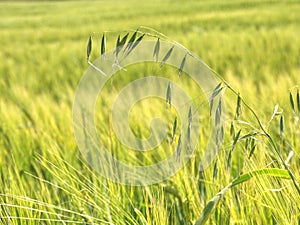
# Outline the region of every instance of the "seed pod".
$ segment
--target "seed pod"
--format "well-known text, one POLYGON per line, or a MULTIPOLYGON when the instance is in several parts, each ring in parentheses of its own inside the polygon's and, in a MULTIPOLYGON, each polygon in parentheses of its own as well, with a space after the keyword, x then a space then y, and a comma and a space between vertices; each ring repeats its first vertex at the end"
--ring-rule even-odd
POLYGON ((134 49, 142 40, 145 35, 146 34, 144 34, 140 36, 132 45, 129 49, 126 55, 126 56, 130 54, 130 52, 134 50, 134 49))
POLYGON ((296 115, 295 107, 293 97, 291 91, 290 94, 290 103, 294 116, 296 115))
POLYGON ((178 71, 178 76, 180 76, 183 70, 184 64, 185 66, 186 59, 186 55, 185 55, 181 62, 180 67, 178 71))
POLYGON ((87 48, 87 60, 89 61, 90 60, 90 56, 92 49, 92 37, 90 36, 88 41, 87 48))
POLYGON ((168 59, 170 56, 174 48, 174 46, 172 46, 168 51, 164 57, 160 64, 160 67, 162 67, 168 59))
POLYGON ((104 32, 102 37, 101 44, 101 55, 104 56, 106 51, 106 38, 104 32))
POLYGON ((127 45, 126 46, 124 50, 124 52, 129 49, 130 49, 132 45, 135 40, 137 33, 137 32, 136 30, 129 40, 127 45))
POLYGON ((280 121, 280 136, 283 136, 284 134, 284 118, 285 117, 281 116, 280 121))
POLYGON ((160 38, 158 38, 155 46, 153 54, 153 59, 155 57, 157 63, 160 49, 160 38))
POLYGON ((178 141, 178 143, 176 151, 176 161, 179 162, 181 150, 181 136, 180 134, 178 141))
POLYGON ((166 96, 166 108, 168 106, 168 102, 171 108, 171 93, 172 95, 171 90, 171 83, 169 82, 168 84, 166 96))
POLYGON ((177 124, 177 118, 176 116, 173 124, 172 142, 173 144, 174 141, 176 136, 177 124))
POLYGON ((241 102, 241 98, 239 94, 237 100, 236 112, 235 119, 237 119, 242 113, 241 102))
POLYGON ((213 178, 213 180, 214 182, 217 177, 218 171, 218 166, 216 161, 214 165, 213 178))
POLYGON ((298 111, 298 115, 300 118, 300 96, 298 88, 297 90, 297 98, 296 96, 297 100, 297 105, 298 111))
POLYGON ((230 132, 230 134, 233 140, 235 137, 235 131, 233 123, 231 123, 230 132))

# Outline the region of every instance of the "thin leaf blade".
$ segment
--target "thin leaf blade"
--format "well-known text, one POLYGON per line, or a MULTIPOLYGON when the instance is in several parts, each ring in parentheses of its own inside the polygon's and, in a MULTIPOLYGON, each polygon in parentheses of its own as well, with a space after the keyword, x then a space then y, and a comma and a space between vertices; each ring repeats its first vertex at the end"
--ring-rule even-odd
POLYGON ((268 176, 281 178, 284 179, 290 179, 290 176, 287 170, 283 169, 275 168, 265 168, 259 170, 248 172, 250 173, 246 173, 235 179, 232 183, 232 187, 247 181, 251 179, 253 177, 264 175, 268 176))
POLYGON ((213 197, 204 208, 200 216, 195 223, 195 225, 204 225, 207 221, 214 210, 221 200, 231 187, 238 185, 249 180, 253 177, 264 175, 267 176, 280 178, 285 179, 289 179, 291 178, 287 170, 283 169, 275 168, 266 168, 258 170, 249 172, 242 175, 234 180, 213 197))

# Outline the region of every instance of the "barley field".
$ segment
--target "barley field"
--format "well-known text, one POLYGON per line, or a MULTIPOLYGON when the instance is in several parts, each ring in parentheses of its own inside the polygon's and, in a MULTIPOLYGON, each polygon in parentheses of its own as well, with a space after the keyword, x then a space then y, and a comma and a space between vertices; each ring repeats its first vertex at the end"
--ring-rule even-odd
POLYGON ((7 1, 0 2, 0 224, 157 224, 176 225, 187 224, 243 224, 300 225, 300 95, 300 5, 299 1, 201 1, 159 0, 141 1, 136 0, 94 1, 7 1), (120 160, 137 165, 145 165, 165 159, 177 149, 171 139, 178 144, 180 131, 173 128, 178 109, 165 109, 166 102, 155 99, 139 103, 131 112, 129 123, 136 136, 143 138, 150 136, 149 121, 156 116, 163 118, 168 128, 167 140, 154 150, 144 153, 131 151, 122 147, 110 125, 110 108, 115 97, 125 85, 150 73, 161 72, 195 96, 194 103, 201 107, 201 125, 199 129, 200 137, 192 157, 188 163, 174 175, 159 183, 143 186, 128 185, 116 183, 102 176, 90 167, 79 151, 74 135, 72 120, 72 108, 78 83, 89 65, 86 61, 89 36, 93 42, 90 54, 91 61, 100 56, 101 37, 106 34, 106 49, 114 49, 118 35, 123 38, 128 31, 131 37, 138 28, 138 37, 149 32, 156 35, 146 37, 155 40, 159 33, 168 36, 168 41, 179 43, 199 57, 210 67, 220 84, 212 92, 216 95, 222 91, 226 112, 223 141, 217 156, 205 170, 199 170, 201 158, 209 135, 210 123, 210 102, 204 99, 204 95, 184 73, 178 78, 176 69, 154 65, 134 65, 110 79, 101 97, 97 100, 95 117, 99 138, 108 148, 109 152, 120 160))

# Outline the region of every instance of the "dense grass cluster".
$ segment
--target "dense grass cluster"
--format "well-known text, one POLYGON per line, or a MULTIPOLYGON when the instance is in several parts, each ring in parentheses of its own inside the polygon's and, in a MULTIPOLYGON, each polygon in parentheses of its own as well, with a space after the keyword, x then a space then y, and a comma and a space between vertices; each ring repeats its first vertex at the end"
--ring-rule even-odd
MULTIPOLYGON (((0 223, 6 224, 200 224, 206 220, 211 224, 300 224, 300 204, 296 181, 300 181, 300 129, 299 125, 300 109, 299 91, 300 53, 300 4, 296 1, 249 2, 243 1, 220 2, 176 1, 143 1, 130 0, 109 2, 102 1, 50 2, 0 2, 0 78, 0 223), (135 164, 148 163, 164 158, 174 150, 172 143, 167 142, 155 152, 125 154, 111 130, 109 113, 106 109, 112 104, 112 100, 124 85, 140 76, 145 76, 140 71, 163 73, 183 87, 189 87, 191 93, 200 96, 194 102, 202 107, 199 146, 190 162, 182 170, 165 182, 150 186, 138 187, 115 184, 103 178, 93 171, 80 156, 72 131, 72 104, 77 84, 88 65, 86 61, 86 45, 89 34, 94 32, 91 59, 100 55, 102 31, 115 30, 107 33, 107 48, 113 49, 118 34, 125 35, 124 28, 134 30, 141 25, 148 26, 163 32, 195 53, 215 71, 220 75, 219 80, 223 88, 227 115, 224 144, 220 148, 219 155, 205 171, 199 172, 199 158, 203 153, 209 127, 209 104, 198 89, 190 88, 193 83, 184 79, 184 73, 178 79, 178 72, 171 68, 154 65, 136 65, 118 73, 108 84, 102 98, 98 99, 95 117, 100 140, 109 147, 110 151, 121 159, 135 164), (294 173, 293 180, 289 173, 294 173)), ((170 130, 169 140, 173 138, 172 132, 176 110, 171 109, 160 114, 154 108, 164 108, 165 102, 155 99, 139 103, 133 110, 129 122, 138 137, 149 136, 148 122, 155 115, 165 118, 170 130)))

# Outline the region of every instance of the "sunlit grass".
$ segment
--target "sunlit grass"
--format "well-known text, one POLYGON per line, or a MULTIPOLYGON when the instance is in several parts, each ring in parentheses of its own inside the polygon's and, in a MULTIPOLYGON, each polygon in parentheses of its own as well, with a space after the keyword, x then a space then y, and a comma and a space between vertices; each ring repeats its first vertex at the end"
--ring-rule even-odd
MULTIPOLYGON (((295 1, 253 2, 234 1, 230 3, 189 1, 184 4, 180 1, 146 1, 129 0, 111 3, 103 1, 75 2, 0 2, 0 171, 0 222, 6 224, 192 224, 198 219, 209 200, 241 173, 269 167, 283 168, 265 137, 257 136, 257 145, 251 158, 243 140, 233 150, 231 171, 226 170, 227 157, 233 141, 229 132, 231 121, 236 127, 235 133, 242 126, 242 135, 260 129, 248 110, 243 111, 240 121, 248 121, 249 125, 233 121, 237 97, 226 91, 225 96, 227 115, 225 143, 213 164, 202 173, 198 173, 199 161, 207 139, 209 105, 200 98, 196 104, 203 104, 202 125, 200 131, 199 147, 187 166, 167 181, 149 187, 133 187, 115 184, 103 178, 88 167, 77 149, 72 129, 72 105, 76 87, 84 71, 88 66, 86 62, 86 43, 91 32, 99 32, 99 38, 105 30, 122 31, 126 29, 135 29, 141 25, 150 26, 182 44, 198 55, 213 69, 223 76, 257 112, 266 127, 276 104, 279 104, 279 112, 283 112, 285 121, 285 138, 279 136, 279 116, 275 117, 267 128, 274 138, 285 160, 291 150, 295 153, 288 165, 300 181, 299 160, 300 136, 299 125, 290 108, 289 93, 295 94, 299 87, 300 29, 299 3, 295 1), (214 175, 215 164, 219 172, 214 175)), ((299 224, 299 196, 290 180, 259 176, 230 190, 210 217, 208 224, 299 224)), ((148 126, 153 114, 151 110, 164 106, 165 102, 153 100, 142 102, 133 109, 129 121, 138 136, 145 137, 149 134, 148 126)), ((101 141, 116 147, 109 149, 118 153, 123 160, 133 161, 141 157, 135 153, 124 156, 118 141, 109 136, 108 116, 101 111, 101 107, 109 105, 113 99, 98 99, 99 112, 95 114, 101 141)), ((104 95, 114 97, 122 87, 137 76, 143 76, 136 67, 128 71, 132 76, 113 80, 104 95)), ((142 162, 146 163, 165 157, 151 152, 142 162)), ((170 133, 176 112, 172 112, 166 119, 170 133)), ((186 88, 189 82, 175 75, 174 81, 186 88)), ((164 154, 171 152, 176 147, 170 143, 164 143, 168 149, 164 154)), ((116 39, 108 38, 107 46, 114 47, 116 39)), ((146 69, 150 73, 161 71, 154 66, 146 69)), ((190 88, 191 93, 196 94, 197 89, 190 88)))

